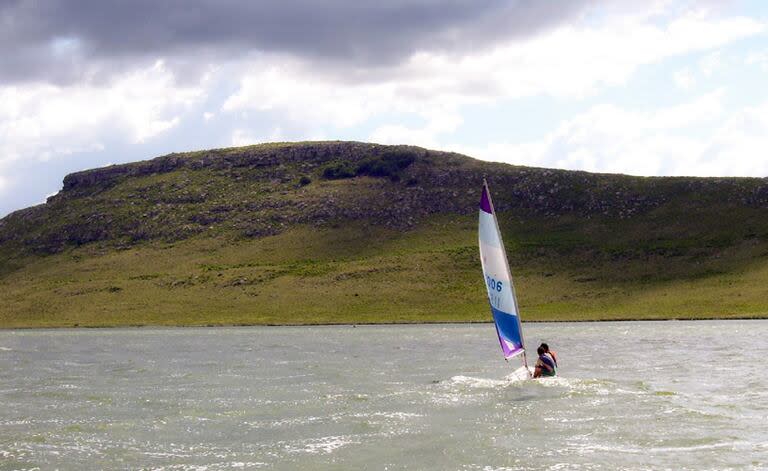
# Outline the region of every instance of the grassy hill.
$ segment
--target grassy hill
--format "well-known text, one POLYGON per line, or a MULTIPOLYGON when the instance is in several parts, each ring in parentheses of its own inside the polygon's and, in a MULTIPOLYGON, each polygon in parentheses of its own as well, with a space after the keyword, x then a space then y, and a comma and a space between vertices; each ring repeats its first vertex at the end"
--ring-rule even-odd
POLYGON ((765 317, 768 313, 768 180, 751 178, 648 178, 533 168, 478 161, 465 156, 410 147, 347 142, 273 144, 166 155, 153 160, 86 171, 66 176, 62 190, 45 204, 15 212, 0 221, 0 327, 55 326, 273 324, 454 321, 484 321, 489 319, 476 244, 476 210, 483 176, 490 182, 525 320, 724 317, 765 317))

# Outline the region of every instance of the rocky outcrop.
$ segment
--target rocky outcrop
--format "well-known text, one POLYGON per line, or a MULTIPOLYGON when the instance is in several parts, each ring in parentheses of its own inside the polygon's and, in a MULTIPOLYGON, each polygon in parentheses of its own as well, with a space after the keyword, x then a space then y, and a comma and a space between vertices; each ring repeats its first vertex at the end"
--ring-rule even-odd
POLYGON ((752 178, 649 178, 524 167, 478 161, 465 156, 408 146, 387 146, 355 142, 318 142, 273 144, 165 155, 151 160, 78 172, 65 177, 62 192, 50 198, 46 204, 15 212, 0 221, 0 244, 40 253, 54 253, 67 247, 99 242, 124 247, 150 240, 178 240, 202 234, 234 233, 246 237, 263 237, 281 232, 296 224, 337 225, 347 221, 362 221, 406 232, 434 214, 472 215, 477 209, 478 191, 484 177, 492 187, 497 211, 519 218, 557 221, 564 217, 618 221, 631 218, 652 218, 655 210, 666 209, 675 217, 691 219, 714 204, 733 209, 768 210, 768 180, 752 178))
MULTIPOLYGON (((319 142, 315 143, 275 144, 260 145, 242 148, 212 150, 178 154, 171 154, 146 161, 112 166, 73 173, 63 179, 63 192, 77 192, 98 191, 111 187, 127 178, 166 173, 186 168, 193 170, 207 169, 218 170, 229 170, 237 168, 260 168, 299 163, 314 166, 337 160, 354 162, 369 156, 377 154, 393 147, 353 142, 319 142)), ((396 146, 405 149, 417 149, 407 146, 396 146)))

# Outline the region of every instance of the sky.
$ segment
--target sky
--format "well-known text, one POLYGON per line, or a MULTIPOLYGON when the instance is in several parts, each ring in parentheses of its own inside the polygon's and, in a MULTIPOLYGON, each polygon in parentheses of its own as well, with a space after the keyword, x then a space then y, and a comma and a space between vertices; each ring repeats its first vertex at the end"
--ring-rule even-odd
POLYGON ((39 203, 59 191, 65 174, 95 167, 142 160, 169 153, 276 141, 345 140, 414 145, 463 153, 476 158, 522 165, 638 175, 768 176, 768 2, 757 0, 612 0, 261 0, 135 0, 130 2, 102 0, 0 0, 0 216, 39 203))

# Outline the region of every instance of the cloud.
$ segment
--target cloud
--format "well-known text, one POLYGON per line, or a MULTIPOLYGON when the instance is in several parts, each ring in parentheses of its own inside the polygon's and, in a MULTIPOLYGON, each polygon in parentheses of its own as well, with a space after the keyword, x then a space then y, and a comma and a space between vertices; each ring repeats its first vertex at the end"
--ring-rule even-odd
MULTIPOLYGON (((633 2, 589 0, 562 3, 530 1, 395 0, 389 3, 299 0, 295 2, 197 1, 185 3, 140 1, 123 4, 95 1, 79 2, 76 9, 67 2, 50 0, 39 2, 10 1, 0 5, 0 40, 5 54, 0 54, 0 84, 4 73, 19 73, 18 79, 30 80, 40 75, 44 81, 0 87, 15 100, 26 99, 25 108, 43 102, 71 104, 90 115, 46 127, 45 135, 64 135, 55 127, 101 129, 93 123, 108 120, 138 141, 177 125, 181 115, 168 111, 198 96, 217 92, 210 87, 228 88, 235 80, 237 89, 222 101, 210 103, 203 119, 252 112, 275 119, 275 126, 317 134, 359 126, 374 117, 411 115, 433 124, 440 115, 458 115, 463 106, 540 95, 582 99, 603 87, 624 83, 639 67, 677 55, 711 49, 763 31, 763 25, 748 18, 715 18, 694 10, 670 16, 668 2, 656 1, 639 8, 633 2), (126 77, 145 77, 157 64, 148 88, 150 96, 127 97, 126 77), (2 61, 35 61, 42 58, 39 71, 32 66, 3 67, 2 61), (203 78, 181 72, 186 66, 205 71, 203 78), (127 98, 120 113, 110 103, 127 98), (232 48, 237 54, 218 56, 221 49, 232 48), (169 55, 165 61, 145 62, 158 55, 169 55)), ((378 139, 422 140, 422 146, 436 140, 435 135, 456 129, 445 125, 427 124, 420 130, 396 122, 379 124, 372 135, 378 139)), ((4 117, 0 108, 0 126, 33 134, 33 142, 43 143, 16 118, 4 117)), ((78 150, 98 139, 89 131, 66 146, 78 150)), ((39 109, 33 121, 47 120, 55 111, 39 109)))
POLYGON ((277 111, 288 120, 295 122, 320 122, 339 127, 350 127, 387 108, 395 97, 393 87, 388 84, 363 84, 355 86, 341 87, 333 82, 318 80, 305 70, 300 64, 287 60, 278 65, 267 61, 260 63, 244 73, 237 91, 226 99, 222 106, 222 111, 233 111, 254 110, 262 112, 277 111))
POLYGON ((236 129, 232 132, 231 141, 231 145, 237 147, 255 144, 263 141, 258 138, 253 136, 248 130, 240 129, 236 129))
POLYGON ((768 146, 768 102, 747 108, 730 116, 728 120, 714 132, 708 141, 705 150, 696 158, 695 163, 701 166, 703 174, 712 175, 727 175, 768 176, 768 159, 764 151, 768 146))
POLYGON ((284 129, 279 126, 274 126, 269 129, 262 132, 252 129, 237 128, 233 130, 230 136, 230 144, 233 146, 244 146, 268 142, 280 142, 293 140, 297 139, 313 141, 318 141, 327 140, 329 137, 321 133, 298 129, 284 129))
POLYGON ((132 142, 141 142, 166 131, 179 123, 181 111, 202 97, 203 89, 177 87, 173 77, 161 61, 148 68, 127 74, 104 86, 76 85, 65 87, 47 84, 28 85, 23 87, 11 86, 0 87, 0 167, 22 158, 49 159, 57 155, 103 149, 104 140, 111 137, 126 138, 132 142))
POLYGON ((691 88, 695 85, 695 81, 689 68, 685 68, 674 73, 673 76, 674 83, 680 88, 686 90, 691 88))
POLYGON ((701 71, 704 76, 711 76, 715 72, 722 67, 722 60, 720 51, 715 51, 708 54, 701 59, 699 65, 701 71))
POLYGON ((595 0, 573 0, 566 2, 542 2, 535 0, 393 0, 384 2, 339 0, 251 1, 226 1, 200 0, 161 2, 146 0, 127 2, 106 2, 99 0, 83 0, 73 4, 65 0, 47 0, 36 2, 12 0, 0 3, 0 53, 0 80, 55 79, 59 81, 79 80, 122 68, 126 61, 174 57, 190 66, 203 57, 212 60, 242 56, 249 53, 278 53, 306 59, 361 64, 398 63, 417 51, 432 50, 469 52, 508 38, 526 36, 574 17, 595 0))
POLYGON ((371 133, 370 138, 371 141, 384 144, 410 144, 433 148, 440 147, 439 136, 454 131, 460 126, 463 120, 461 116, 456 110, 450 109, 437 109, 433 114, 426 116, 426 122, 422 127, 416 128, 411 128, 401 125, 385 125, 378 127, 371 133))
POLYGON ((744 62, 746 65, 750 65, 759 67, 764 70, 768 70, 768 51, 753 51, 748 53, 746 57, 744 62))
MULTIPOLYGON (((352 127, 382 113, 409 113, 427 119, 443 112, 446 108, 455 110, 469 104, 489 104, 502 100, 541 95, 563 98, 581 98, 595 93, 602 87, 624 84, 639 67, 679 55, 708 50, 763 31, 763 25, 748 18, 712 18, 691 14, 662 25, 651 24, 632 17, 621 24, 608 22, 599 28, 565 26, 552 30, 549 34, 507 43, 469 55, 453 55, 444 53, 418 52, 380 79, 369 75, 355 82, 322 70, 316 71, 302 61, 284 58, 264 57, 243 73, 238 89, 225 102, 221 110, 230 112, 248 110, 276 112, 291 122, 323 123, 338 128, 352 127)), ((399 134, 404 135, 407 130, 401 127, 399 134)))
POLYGON ((524 165, 640 175, 768 176, 768 162, 763 151, 768 145, 768 103, 744 109, 732 115, 724 111, 722 91, 715 91, 681 105, 650 111, 630 111, 611 105, 598 105, 579 115, 560 124, 557 129, 542 139, 523 143, 497 142, 481 147, 456 146, 447 143, 440 147, 460 151, 479 158, 524 165), (703 137, 700 130, 714 128, 703 137))

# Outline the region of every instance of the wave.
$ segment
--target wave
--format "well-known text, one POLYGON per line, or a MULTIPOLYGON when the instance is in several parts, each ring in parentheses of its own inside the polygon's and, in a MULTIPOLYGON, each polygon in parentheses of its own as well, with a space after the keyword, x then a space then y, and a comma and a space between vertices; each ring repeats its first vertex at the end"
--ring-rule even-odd
POLYGON ((447 383, 473 388, 484 389, 491 388, 504 387, 508 386, 510 382, 505 379, 501 380, 496 379, 480 378, 459 375, 451 378, 447 383))
MULTIPOLYGON (((551 389, 553 393, 557 391, 568 396, 596 396, 619 395, 634 395, 655 394, 655 392, 627 388, 614 381, 592 378, 572 378, 561 376, 530 379, 526 375, 525 370, 522 368, 501 379, 476 377, 461 375, 453 376, 448 380, 437 382, 450 389, 467 390, 481 390, 510 388, 536 389, 540 388, 551 389)), ((673 395, 663 391, 658 396, 673 395)))

